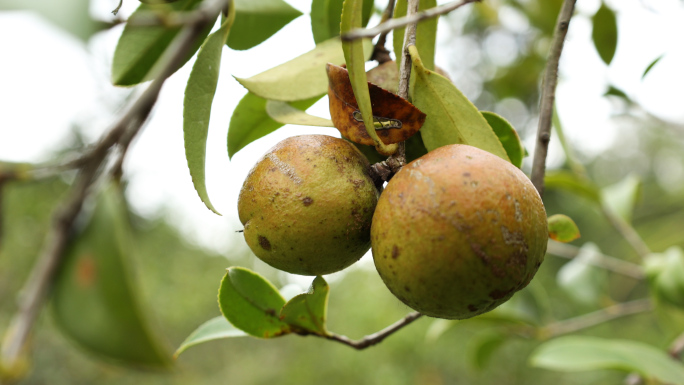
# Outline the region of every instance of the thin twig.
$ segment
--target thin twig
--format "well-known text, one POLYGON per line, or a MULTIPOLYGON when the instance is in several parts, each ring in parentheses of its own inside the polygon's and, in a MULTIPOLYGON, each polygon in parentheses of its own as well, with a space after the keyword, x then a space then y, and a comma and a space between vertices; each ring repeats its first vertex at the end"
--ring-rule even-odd
MULTIPOLYGON (((602 254, 595 254, 596 257, 586 260, 586 263, 627 276, 640 280, 645 278, 645 273, 643 267, 640 265, 602 254)), ((569 259, 573 259, 579 254, 580 250, 578 247, 549 240, 548 245, 547 252, 556 256, 569 259)))
POLYGON ((70 193, 61 207, 56 210, 46 242, 39 258, 19 297, 19 308, 12 321, 3 341, 0 353, 0 365, 9 368, 13 367, 17 361, 53 282, 56 272, 62 261, 62 257, 75 221, 81 210, 82 206, 99 174, 111 147, 118 144, 127 130, 133 138, 145 122, 157 99, 163 83, 183 62, 207 25, 214 22, 221 11, 228 4, 228 0, 214 0, 205 2, 195 14, 204 16, 184 28, 176 38, 161 59, 162 65, 155 79, 123 116, 100 140, 86 156, 87 162, 80 168, 70 193))
POLYGON ((550 338, 571 333, 598 325, 615 319, 648 311, 653 310, 653 305, 649 299, 641 299, 615 305, 592 313, 550 324, 540 330, 539 335, 543 338, 550 338))
POLYGON ((562 7, 557 20, 550 51, 545 71, 541 95, 540 114, 535 152, 532 169, 531 180, 540 195, 543 195, 544 185, 545 164, 548 150, 548 146, 550 139, 550 134, 558 72, 558 66, 568 28, 573 12, 576 0, 564 0, 562 7))
POLYGON ((604 215, 613 226, 617 230, 636 252, 642 260, 646 260, 651 253, 649 248, 634 228, 621 217, 617 215, 609 208, 605 204, 601 204, 601 208, 604 215))
POLYGON ((349 346, 355 349, 360 350, 373 346, 381 342, 386 338, 414 321, 423 315, 417 312, 414 312, 407 315, 407 316, 386 328, 376 333, 364 337, 358 340, 353 340, 345 336, 339 335, 332 333, 326 336, 321 336, 323 337, 349 346))
POLYGON ((394 29, 404 27, 410 24, 419 22, 426 19, 438 17, 439 16, 450 12, 466 4, 475 2, 479 2, 482 0, 462 0, 460 1, 456 1, 439 6, 411 15, 407 13, 407 16, 400 18, 392 19, 373 28, 351 30, 341 36, 342 40, 349 41, 364 38, 372 38, 383 32, 388 32, 394 29))
MULTIPOLYGON (((381 64, 391 60, 389 53, 385 46, 387 36, 389 32, 389 31, 380 34, 380 35, 374 47, 373 53, 370 60, 374 60, 381 64)), ((389 0, 386 8, 383 13, 382 18, 379 24, 381 24, 392 18, 394 12, 395 0, 389 0)))
MULTIPOLYGON (((401 57, 396 58, 400 61, 399 81, 397 95, 408 100, 409 86, 409 81, 411 74, 411 58, 408 51, 408 47, 416 43, 417 22, 407 24, 404 36, 404 41, 402 46, 401 57)), ((386 161, 394 173, 398 172, 401 167, 406 163, 405 146, 405 142, 401 141, 399 145, 397 152, 386 161)), ((412 17, 418 13, 420 0, 408 0, 407 7, 407 17, 412 17)))

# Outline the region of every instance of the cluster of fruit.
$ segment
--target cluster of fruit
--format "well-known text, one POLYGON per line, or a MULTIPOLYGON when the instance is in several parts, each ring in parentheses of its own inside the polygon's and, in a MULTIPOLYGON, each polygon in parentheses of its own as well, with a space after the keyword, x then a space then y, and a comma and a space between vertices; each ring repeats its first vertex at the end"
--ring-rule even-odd
POLYGON ((345 140, 323 135, 307 135, 288 138, 278 144, 262 157, 250 172, 240 193, 238 207, 246 241, 257 257, 274 267, 293 274, 322 275, 342 270, 360 259, 371 247, 377 271, 390 291, 408 306, 428 316, 451 319, 464 319, 492 310, 528 284, 543 260, 548 238, 546 215, 541 199, 528 178, 515 166, 492 154, 468 145, 449 145, 437 149, 403 167, 383 188, 376 185, 369 175, 369 162, 355 146, 345 140))

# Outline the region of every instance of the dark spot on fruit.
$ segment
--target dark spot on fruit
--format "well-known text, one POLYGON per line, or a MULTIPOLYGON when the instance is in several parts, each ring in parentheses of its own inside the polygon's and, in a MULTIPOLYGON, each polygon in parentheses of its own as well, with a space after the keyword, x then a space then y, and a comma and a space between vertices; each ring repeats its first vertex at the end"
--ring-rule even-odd
POLYGON ((404 287, 404 288, 407 292, 411 292, 410 288, 407 286, 404 287))
POLYGON ((513 290, 498 290, 498 289, 489 293, 489 297, 495 300, 497 300, 505 297, 513 290))
POLYGON ((501 268, 493 259, 491 256, 487 255, 480 245, 475 243, 470 244, 471 249, 478 257, 490 270, 495 277, 503 278, 506 274, 501 268))
POLYGON ((400 251, 399 249, 395 244, 392 249, 392 257, 393 259, 397 259, 399 257, 400 253, 400 251))
POLYGON ((309 206, 313 203, 313 199, 309 197, 306 197, 302 199, 303 204, 308 207, 309 206))
POLYGON ((303 262, 303 259, 302 258, 298 258, 299 261, 302 262, 303 262))
POLYGON ((472 175, 468 172, 466 172, 462 174, 464 177, 469 177, 472 175))
POLYGON ((468 304, 468 310, 472 312, 473 312, 477 311, 477 307, 473 306, 475 305, 470 304, 469 306, 468 304))
POLYGON ((259 244, 264 250, 269 251, 271 250, 271 245, 267 238, 262 236, 258 236, 258 240, 259 244))

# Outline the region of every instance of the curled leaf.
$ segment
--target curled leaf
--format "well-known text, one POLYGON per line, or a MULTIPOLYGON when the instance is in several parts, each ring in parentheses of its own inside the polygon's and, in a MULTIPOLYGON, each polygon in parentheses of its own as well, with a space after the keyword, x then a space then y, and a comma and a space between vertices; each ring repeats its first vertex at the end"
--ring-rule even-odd
MULTIPOLYGON (((375 127, 378 137, 386 144, 398 143, 406 140, 415 134, 425 121, 426 115, 406 100, 394 94, 371 83, 368 83, 375 127)), ((367 145, 374 145, 373 141, 366 131, 352 88, 347 69, 328 63, 327 68, 329 83, 329 90, 330 112, 333 123, 343 136, 356 143, 367 145)))

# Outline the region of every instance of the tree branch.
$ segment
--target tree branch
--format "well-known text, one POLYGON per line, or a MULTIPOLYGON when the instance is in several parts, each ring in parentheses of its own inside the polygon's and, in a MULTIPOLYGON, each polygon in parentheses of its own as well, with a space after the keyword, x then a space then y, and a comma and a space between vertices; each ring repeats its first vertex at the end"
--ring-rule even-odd
POLYGON ((601 205, 601 209, 604 215, 613 226, 617 230, 636 252, 643 261, 652 253, 649 248, 634 228, 621 217, 615 214, 612 210, 602 203, 601 205))
POLYGON ((542 89, 540 107, 540 114, 535 152, 532 169, 531 180, 540 195, 543 196, 544 184, 545 165, 550 137, 551 125, 557 80, 559 62, 568 28, 573 12, 576 0, 564 0, 561 10, 558 16, 548 60, 546 66, 542 89))
MULTIPOLYGON (((585 261, 589 264, 627 276, 640 280, 645 279, 645 273, 643 267, 640 265, 602 254, 597 254, 595 258, 585 261)), ((580 250, 578 247, 549 240, 548 245, 547 252, 556 256, 571 259, 575 258, 578 254, 580 250)))
POLYGON ((388 32, 394 29, 407 26, 429 18, 434 18, 452 11, 466 4, 474 2, 479 2, 482 0, 463 0, 459 1, 456 1, 432 8, 422 12, 417 13, 413 15, 407 12, 407 16, 395 19, 391 19, 373 28, 351 30, 341 36, 342 40, 349 41, 364 38, 372 38, 381 33, 388 32))
POLYGON ((139 131, 157 100, 161 88, 166 79, 180 66, 207 25, 214 22, 221 11, 229 4, 227 0, 214 0, 204 2, 201 9, 195 12, 199 17, 181 31, 161 59, 161 66, 156 78, 120 119, 81 160, 85 163, 80 168, 70 193, 61 206, 56 211, 44 247, 38 260, 19 297, 19 309, 13 318, 4 338, 0 352, 0 365, 10 369, 17 363, 32 327, 48 294, 58 268, 63 261, 62 257, 76 219, 93 185, 100 174, 112 146, 122 143, 122 138, 129 138, 129 142, 139 131))
POLYGON ((407 315, 407 316, 386 328, 376 333, 364 337, 358 340, 352 340, 345 336, 339 335, 332 333, 326 336, 321 336, 321 337, 347 345, 355 349, 360 350, 373 346, 381 342, 386 338, 403 328, 422 316, 419 312, 414 312, 407 315))
POLYGON ((543 338, 550 338, 571 333, 607 322, 615 319, 648 311, 653 310, 653 305, 649 299, 640 299, 611 306, 592 313, 550 324, 540 329, 539 335, 543 338))

